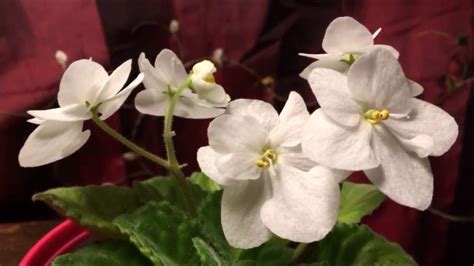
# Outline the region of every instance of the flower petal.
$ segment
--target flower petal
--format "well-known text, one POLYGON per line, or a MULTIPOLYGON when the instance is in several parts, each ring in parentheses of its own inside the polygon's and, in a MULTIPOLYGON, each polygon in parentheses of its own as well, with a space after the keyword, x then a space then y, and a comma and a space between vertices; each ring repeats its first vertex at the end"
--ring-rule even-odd
POLYGON ((166 106, 168 98, 167 94, 163 91, 158 90, 154 89, 147 89, 139 92, 135 99, 135 106, 138 111, 142 113, 157 116, 164 116, 166 110, 166 106))
POLYGON ((311 73, 308 80, 313 92, 315 95, 324 113, 340 124, 352 127, 357 125, 360 121, 363 111, 360 105, 352 99, 352 96, 347 86, 347 79, 345 75, 330 69, 317 68, 311 73))
POLYGON ((216 166, 217 160, 221 155, 217 153, 209 146, 199 148, 197 155, 197 159, 199 166, 203 173, 204 173, 210 178, 220 185, 228 185, 235 184, 234 180, 225 178, 217 168, 216 166))
POLYGON ((372 134, 372 127, 369 123, 361 122, 357 127, 348 128, 335 123, 329 118, 325 114, 321 109, 317 109, 311 116, 304 130, 302 144, 303 152, 312 160, 331 168, 354 171, 373 168, 379 165, 378 159, 372 149, 370 142, 372 134))
POLYGON ((363 51, 365 47, 373 45, 373 40, 372 35, 368 29, 357 21, 350 17, 340 17, 333 20, 329 25, 324 36, 322 44, 323 50, 330 54, 340 54, 363 51))
POLYGON ((150 90, 153 89, 162 92, 166 91, 167 87, 167 83, 166 82, 158 71, 152 66, 147 58, 146 58, 144 53, 141 53, 138 60, 138 65, 141 73, 144 73, 144 79, 143 81, 145 88, 150 90))
POLYGON ((192 82, 192 86, 193 88, 199 96, 200 99, 203 99, 207 101, 212 104, 220 105, 225 104, 228 102, 229 98, 224 89, 221 85, 215 83, 207 82, 201 79, 198 79, 194 80, 193 78, 192 82))
POLYGON ((418 83, 412 80, 408 80, 409 85, 410 89, 410 92, 411 96, 415 97, 418 96, 423 93, 424 90, 422 86, 418 83))
POLYGON ((58 102, 61 107, 78 104, 85 104, 85 101, 93 102, 97 97, 103 84, 108 80, 109 76, 103 67, 99 64, 91 60, 82 59, 74 62, 66 69, 61 79, 58 97, 58 102))
POLYGON ((297 93, 292 91, 289 95, 288 99, 279 116, 279 122, 277 126, 270 134, 270 140, 273 146, 287 146, 285 147, 295 146, 301 143, 301 138, 304 126, 308 120, 310 116, 305 103, 302 97, 297 93))
POLYGON ((305 68, 299 75, 304 79, 308 79, 312 71, 317 68, 325 68, 332 69, 338 72, 343 73, 347 72, 350 66, 348 64, 341 61, 337 58, 329 58, 325 59, 321 59, 312 63, 305 68))
POLYGON ((258 100, 242 99, 238 99, 230 102, 226 110, 225 114, 244 116, 250 116, 257 120, 269 133, 275 127, 276 127, 279 121, 279 117, 277 112, 274 107, 270 104, 266 102, 258 100))
POLYGON ((334 179, 323 176, 318 176, 298 170, 290 166, 281 165, 276 176, 272 177, 272 181, 273 197, 264 204, 261 211, 261 218, 264 224, 275 234, 283 238, 298 242, 308 243, 319 240, 325 237, 327 233, 331 231, 336 222, 339 206, 339 189, 338 182, 334 179))
POLYGON ((184 66, 181 61, 174 52, 168 49, 163 49, 157 56, 155 62, 155 68, 160 74, 165 83, 177 87, 183 83, 187 79, 187 74, 184 66))
POLYGON ((277 152, 278 163, 286 164, 303 171, 308 171, 314 167, 318 164, 305 156, 302 151, 301 145, 291 147, 280 147, 277 152))
POLYGON ((196 79, 204 79, 208 76, 212 74, 216 71, 216 69, 214 65, 211 61, 207 60, 202 60, 194 65, 192 69, 192 76, 196 79))
POLYGON ((81 104, 74 104, 76 105, 71 105, 63 107, 56 108, 44 110, 31 110, 27 112, 29 114, 33 116, 42 120, 66 121, 78 121, 87 120, 91 118, 91 113, 85 105, 81 104))
POLYGON ((185 90, 181 95, 175 106, 175 110, 174 114, 177 116, 190 119, 202 119, 213 118, 222 114, 225 112, 225 109, 216 107, 210 104, 206 101, 201 99, 195 94, 190 92, 191 91, 185 90))
POLYGON ((132 64, 132 60, 130 59, 123 63, 113 71, 109 78, 102 88, 95 102, 100 103, 115 96, 123 87, 128 79, 131 69, 132 64))
POLYGON ((144 75, 143 73, 140 73, 129 85, 113 97, 108 99, 105 101, 100 105, 98 110, 101 114, 101 120, 105 120, 117 111, 122 105, 128 97, 133 90, 134 89, 143 81, 144 75))
POLYGON ((341 182, 348 177, 354 172, 352 171, 334 169, 321 165, 318 165, 311 169, 311 172, 317 176, 322 176, 333 179, 337 182, 341 182))
POLYGON ((458 126, 453 117, 439 107, 424 101, 415 98, 411 100, 412 106, 412 110, 407 117, 389 119, 384 122, 391 130, 396 132, 396 134, 408 139, 414 138, 420 135, 429 135, 433 140, 433 145, 430 155, 439 156, 448 151, 455 141, 458 135, 458 126))
POLYGON ((219 171, 225 178, 233 180, 243 180, 256 179, 260 178, 262 173, 262 169, 256 165, 256 161, 262 156, 255 152, 235 152, 230 154, 221 155, 216 161, 216 166, 219 171))
POLYGON ((369 52, 372 50, 378 49, 381 48, 387 50, 389 52, 397 59, 399 58, 399 52, 393 47, 389 45, 377 44, 374 45, 370 47, 370 51, 366 51, 369 52))
POLYGON ((237 186, 225 186, 223 194, 221 208, 221 220, 224 233, 227 240, 232 246, 245 249, 256 247, 269 240, 272 236, 271 232, 266 227, 263 223, 260 217, 261 206, 271 197, 271 187, 263 177, 257 180, 241 181, 237 186))
POLYGON ((22 167, 34 167, 47 164, 52 162, 57 161, 70 155, 83 146, 90 136, 90 130, 82 131, 83 121, 73 122, 45 121, 32 132, 26 141, 19 154, 19 162, 22 167))
POLYGON ((383 158, 378 168, 368 170, 364 171, 371 182, 380 189, 383 193, 396 202, 402 205, 422 210, 427 209, 431 203, 433 192, 433 177, 428 158, 419 158, 415 155, 404 150, 395 137, 388 132, 384 127, 376 127, 373 139, 373 147, 379 158, 383 158))
POLYGON ((261 124, 254 118, 250 116, 223 115, 218 117, 211 122, 208 129, 208 134, 209 144, 216 152, 224 154, 238 152, 245 152, 259 154, 261 153, 267 141, 267 133, 261 124))
POLYGON ((348 75, 348 86, 354 98, 368 105, 367 107, 371 109, 388 109, 391 113, 402 114, 407 114, 410 110, 410 101, 411 97, 409 83, 400 65, 397 60, 391 53, 384 49, 379 48, 372 51, 369 54, 363 55, 355 61, 349 70, 348 75))

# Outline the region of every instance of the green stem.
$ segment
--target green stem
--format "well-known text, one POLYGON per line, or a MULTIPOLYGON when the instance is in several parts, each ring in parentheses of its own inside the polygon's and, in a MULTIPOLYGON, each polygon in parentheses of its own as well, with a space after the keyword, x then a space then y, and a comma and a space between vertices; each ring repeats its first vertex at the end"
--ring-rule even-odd
POLYGON ((97 125, 103 130, 118 141, 139 155, 146 158, 151 161, 154 162, 167 169, 171 169, 169 163, 164 159, 148 151, 137 145, 129 140, 112 128, 99 118, 97 111, 97 107, 91 109, 92 115, 92 119, 95 123, 97 125))
POLYGON ((192 216, 196 217, 196 211, 195 204, 193 198, 192 193, 186 181, 185 176, 177 159, 173 139, 175 133, 172 129, 174 113, 175 107, 180 95, 186 88, 190 86, 190 81, 188 78, 184 83, 180 85, 176 92, 170 95, 167 105, 164 120, 164 125, 163 136, 166 149, 169 167, 169 171, 174 175, 178 182, 184 194, 189 212, 192 216))
POLYGON ((294 252, 292 260, 293 262, 297 262, 306 249, 308 245, 308 243, 299 243, 295 249, 294 252))

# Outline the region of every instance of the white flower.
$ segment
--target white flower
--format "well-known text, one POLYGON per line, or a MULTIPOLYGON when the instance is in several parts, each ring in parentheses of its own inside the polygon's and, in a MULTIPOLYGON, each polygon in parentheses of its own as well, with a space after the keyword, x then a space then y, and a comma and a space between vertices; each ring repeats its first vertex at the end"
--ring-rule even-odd
POLYGON ((61 159, 70 155, 84 145, 90 135, 90 130, 82 131, 84 121, 92 118, 90 108, 98 106, 98 111, 101 115, 100 119, 105 120, 118 110, 134 88, 141 83, 144 75, 140 75, 121 91, 128 78, 131 68, 131 59, 121 65, 109 76, 103 67, 94 61, 82 59, 74 62, 66 69, 60 83, 58 98, 59 108, 44 110, 34 110, 27 112, 35 118, 28 121, 39 125, 29 136, 19 154, 19 164, 24 167, 32 167, 47 164, 61 159))
POLYGON ((226 106, 230 100, 230 97, 225 92, 222 86, 216 83, 213 75, 216 71, 214 64, 208 60, 203 60, 193 66, 191 74, 192 87, 196 92, 198 94, 199 98, 204 99, 209 102, 216 106, 226 106))
POLYGON ((303 100, 299 94, 292 92, 280 116, 271 105, 262 101, 241 99, 230 102, 225 114, 212 121, 208 129, 209 145, 198 150, 198 162, 203 172, 224 187, 221 209, 221 219, 224 233, 229 243, 235 247, 248 248, 258 246, 271 238, 272 233, 284 238, 300 242, 311 242, 321 239, 331 230, 336 220, 339 204, 339 180, 345 177, 346 172, 334 172, 309 160, 303 156, 300 144, 302 129, 309 116, 303 100))
MULTIPOLYGON (((158 116, 164 116, 169 95, 169 90, 175 93, 179 86, 187 80, 187 73, 182 63, 176 55, 170 50, 164 49, 157 56, 155 62, 155 67, 153 67, 143 53, 139 56, 139 66, 140 70, 145 76, 143 83, 147 89, 139 92, 135 100, 135 105, 138 110, 143 113, 158 116)), ((219 86, 217 93, 213 91, 206 91, 210 96, 214 96, 214 93, 219 95, 218 98, 223 94, 227 101, 216 103, 212 101, 213 97, 209 97, 209 101, 203 96, 193 92, 189 89, 185 89, 181 94, 179 99, 176 104, 174 115, 181 117, 198 119, 203 118, 212 118, 222 114, 226 111, 220 107, 225 107, 229 100, 229 96, 224 92, 223 88, 219 86)))
POLYGON ((377 49, 368 54, 361 56, 351 67, 347 76, 330 69, 319 68, 312 71, 309 77, 309 82, 321 107, 312 114, 303 134, 302 148, 305 153, 310 159, 329 167, 348 170, 364 170, 368 178, 385 194, 393 200, 403 205, 423 210, 430 206, 433 190, 433 178, 427 155, 440 156, 452 146, 458 134, 458 127, 453 118, 441 109, 433 105, 415 98, 411 95, 408 81, 395 57, 385 49, 377 49))

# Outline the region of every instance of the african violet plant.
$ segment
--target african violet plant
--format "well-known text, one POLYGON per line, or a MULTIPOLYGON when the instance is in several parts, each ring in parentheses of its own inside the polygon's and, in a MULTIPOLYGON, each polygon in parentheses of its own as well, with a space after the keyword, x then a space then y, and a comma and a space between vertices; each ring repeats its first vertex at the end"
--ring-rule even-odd
POLYGON ((400 204, 421 210, 426 210, 432 201, 433 179, 428 156, 440 156, 450 148, 458 134, 457 124, 452 117, 436 106, 415 98, 423 89, 419 84, 406 78, 397 60, 398 52, 391 46, 373 44, 379 30, 373 35, 363 26, 350 17, 342 17, 334 20, 327 28, 322 47, 328 54, 304 55, 317 59, 300 74, 308 81, 321 107, 312 114, 308 113, 305 103, 299 93, 291 92, 283 109, 278 113, 273 106, 263 101, 246 99, 230 100, 223 87, 216 83, 213 74, 216 70, 212 62, 205 60, 194 65, 189 73, 171 50, 162 50, 152 66, 142 53, 138 62, 141 74, 122 90, 132 68, 130 59, 109 75, 101 66, 91 60, 79 60, 68 66, 61 80, 58 96, 59 108, 28 112, 34 117, 28 121, 39 126, 30 136, 19 154, 20 165, 27 167, 38 166, 62 159, 79 149, 89 138, 91 132, 82 130, 83 121, 91 119, 102 129, 136 153, 169 170, 169 176, 151 178, 128 187, 107 185, 51 189, 33 196, 95 233, 98 241, 56 258, 53 264, 105 265, 341 265, 414 265, 414 261, 399 245, 389 242, 360 223, 362 217, 376 209, 386 196, 400 204), (135 106, 141 113, 164 117, 163 135, 167 158, 162 158, 136 145, 108 126, 104 121, 119 109, 134 88, 142 82, 145 87, 135 98, 135 106), (186 178, 182 171, 184 165, 177 160, 173 142, 174 132, 172 128, 174 116, 192 119, 214 118, 208 129, 209 146, 199 148, 197 159, 201 170, 186 178), (351 183, 343 180, 354 171, 363 170, 373 185, 351 183))

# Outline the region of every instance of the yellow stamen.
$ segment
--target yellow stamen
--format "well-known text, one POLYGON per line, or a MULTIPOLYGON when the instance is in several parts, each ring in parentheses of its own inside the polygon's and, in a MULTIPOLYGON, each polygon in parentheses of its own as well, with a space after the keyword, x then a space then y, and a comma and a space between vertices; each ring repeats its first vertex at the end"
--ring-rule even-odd
POLYGON ((210 75, 208 75, 203 79, 207 82, 212 83, 216 83, 213 74, 208 74, 210 75))
POLYGON ((389 118, 390 114, 390 112, 386 109, 381 110, 381 111, 373 109, 370 109, 364 113, 364 117, 367 121, 373 125, 377 124, 378 123, 383 120, 387 120, 389 118))
POLYGON ((267 167, 273 164, 277 157, 276 153, 271 149, 266 149, 262 155, 261 159, 257 160, 256 161, 256 165, 261 168, 267 167))

